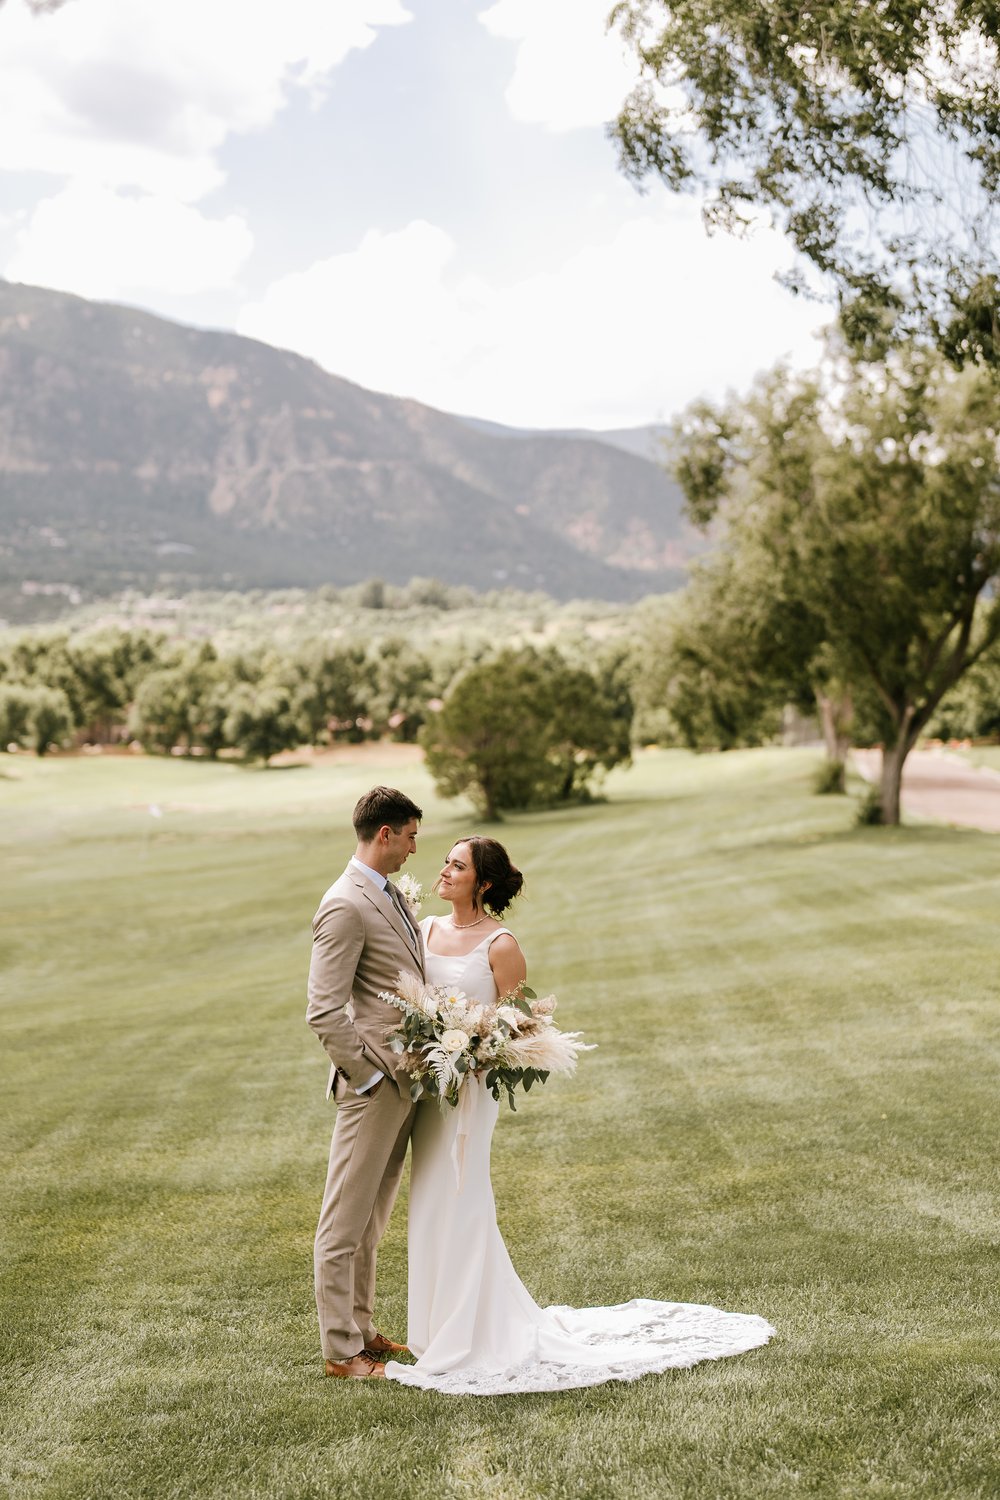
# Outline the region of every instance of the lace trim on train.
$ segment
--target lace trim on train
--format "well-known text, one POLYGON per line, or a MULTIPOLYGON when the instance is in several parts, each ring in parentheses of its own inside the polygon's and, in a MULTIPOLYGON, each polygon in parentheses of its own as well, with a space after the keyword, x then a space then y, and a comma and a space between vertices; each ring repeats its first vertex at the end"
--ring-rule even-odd
POLYGON ((424 1374, 418 1367, 391 1362, 386 1366, 386 1377, 412 1386, 449 1394, 493 1395, 556 1391, 593 1386, 611 1381, 629 1381, 674 1368, 688 1368, 700 1362, 737 1355, 765 1345, 776 1330, 759 1316, 725 1312, 702 1305, 644 1303, 578 1310, 553 1306, 546 1311, 578 1320, 594 1315, 593 1328, 573 1328, 573 1341, 589 1348, 608 1347, 608 1361, 600 1364, 557 1362, 534 1357, 503 1371, 488 1367, 469 1367, 442 1374, 424 1374))

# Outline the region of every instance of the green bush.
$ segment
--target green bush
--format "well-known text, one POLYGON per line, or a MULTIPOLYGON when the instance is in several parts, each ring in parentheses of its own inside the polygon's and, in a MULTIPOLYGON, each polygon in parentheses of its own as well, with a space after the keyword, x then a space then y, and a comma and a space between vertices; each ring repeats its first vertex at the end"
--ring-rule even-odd
POLYGON ((585 669, 569 665, 556 651, 509 650, 470 669, 454 684, 441 709, 422 729, 420 737, 436 787, 444 796, 468 795, 486 818, 497 818, 500 812, 588 799, 599 774, 630 759, 630 713, 624 710, 621 685, 607 676, 601 682, 585 669))
POLYGON ((843 760, 826 757, 817 769, 813 778, 813 789, 817 795, 840 794, 846 793, 846 766, 843 760))
POLYGON ((881 792, 878 786, 873 785, 868 787, 858 806, 855 821, 858 826, 880 826, 883 821, 883 816, 881 792))

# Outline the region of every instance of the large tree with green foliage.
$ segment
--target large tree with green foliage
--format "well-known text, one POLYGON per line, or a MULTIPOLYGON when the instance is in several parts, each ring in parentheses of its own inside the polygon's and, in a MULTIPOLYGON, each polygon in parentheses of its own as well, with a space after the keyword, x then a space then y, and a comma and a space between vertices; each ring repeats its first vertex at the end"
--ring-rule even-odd
POLYGON ((453 684, 440 711, 428 720, 420 734, 429 769, 439 790, 448 797, 466 793, 486 818, 495 819, 503 811, 568 801, 588 795, 597 774, 629 759, 629 741, 615 694, 584 669, 569 665, 556 651, 508 650, 471 668, 453 684))
POLYGON ((239 683, 232 689, 224 729, 227 743, 241 750, 248 761, 260 760, 265 766, 274 755, 297 746, 301 741, 298 717, 293 696, 289 688, 279 681, 266 679, 256 683, 239 683))
POLYGON ((750 398, 721 409, 702 404, 692 409, 679 427, 676 471, 697 519, 725 523, 724 546, 740 566, 757 572, 772 630, 784 631, 788 648, 770 657, 790 689, 818 670, 867 704, 884 745, 881 803, 882 821, 898 823, 900 782, 905 759, 944 696, 1000 638, 1000 598, 990 592, 1000 580, 1000 392, 995 374, 973 366, 959 373, 943 361, 914 349, 876 366, 842 358, 829 379, 794 376, 782 368, 761 379, 750 398))
POLYGON ((670 735, 696 751, 754 745, 773 739, 780 729, 782 708, 805 677, 811 637, 799 628, 806 622, 796 619, 781 627, 781 614, 767 586, 767 570, 760 567, 761 556, 749 547, 723 549, 695 570, 678 608, 646 642, 642 655, 644 692, 658 701, 668 717, 670 735))
POLYGON ((942 701, 929 726, 930 732, 943 739, 1000 738, 1000 653, 995 652, 980 661, 942 701))
POLYGON ((832 288, 845 332, 857 348, 878 353, 887 337, 929 336, 956 363, 975 357, 1000 365, 998 202, 1000 187, 1000 6, 993 0, 820 0, 620 0, 611 16, 634 49, 640 76, 614 127, 624 170, 638 182, 657 176, 673 189, 702 192, 708 224, 742 232, 763 213, 787 235, 815 276, 811 285, 832 288))

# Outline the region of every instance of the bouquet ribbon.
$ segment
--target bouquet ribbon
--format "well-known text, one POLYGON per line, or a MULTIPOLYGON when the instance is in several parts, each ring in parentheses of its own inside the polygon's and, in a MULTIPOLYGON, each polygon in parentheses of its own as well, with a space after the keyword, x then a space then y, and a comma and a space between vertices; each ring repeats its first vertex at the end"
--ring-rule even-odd
POLYGON ((455 1173, 457 1190, 461 1192, 464 1176, 466 1145, 471 1129, 472 1119, 478 1092, 473 1085, 473 1079, 468 1079, 464 1087, 460 1088, 456 1110, 456 1127, 451 1149, 451 1158, 455 1173))

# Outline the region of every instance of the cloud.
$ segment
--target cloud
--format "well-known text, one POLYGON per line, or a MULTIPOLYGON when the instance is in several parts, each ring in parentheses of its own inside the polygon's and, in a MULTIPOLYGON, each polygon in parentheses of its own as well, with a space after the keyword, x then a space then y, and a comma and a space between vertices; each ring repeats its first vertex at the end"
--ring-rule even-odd
POLYGON ((260 301, 243 308, 237 330, 313 357, 326 368, 368 387, 416 398, 441 408, 528 426, 615 426, 668 417, 697 396, 745 386, 758 369, 784 352, 801 365, 819 358, 813 331, 828 320, 826 310, 793 298, 769 279, 791 254, 774 233, 762 231, 746 241, 704 236, 697 207, 688 200, 674 200, 627 222, 605 243, 579 249, 556 268, 498 286, 464 273, 458 248, 444 230, 419 220, 393 233, 369 233, 355 251, 316 263, 302 273, 278 279, 260 301))
POLYGON ((295 89, 320 97, 334 69, 352 49, 369 46, 380 26, 400 24, 411 19, 401 0, 233 0, 83 0, 34 18, 22 0, 12 0, 3 10, 4 83, 0 99, 0 170, 43 172, 196 201, 222 182, 216 154, 228 136, 266 128, 295 89))
POLYGON ((611 0, 498 0, 478 17, 493 36, 518 42, 514 72, 504 97, 514 118, 524 123, 540 124, 555 132, 600 125, 616 116, 636 77, 635 63, 628 60, 620 35, 606 29, 611 0))
POLYGON ((14 255, 3 270, 7 279, 44 285, 99 299, 113 299, 154 288, 161 293, 182 295, 230 286, 253 249, 253 237, 244 220, 236 215, 215 219, 204 217, 196 208, 167 198, 148 195, 128 197, 98 185, 78 183, 38 203, 26 227, 18 234, 14 255))
POLYGON ((243 308, 237 322, 238 332, 302 352, 363 385, 409 394, 424 385, 429 371, 444 370, 466 342, 467 332, 463 327, 463 295, 446 276, 456 246, 446 231, 419 219, 396 233, 368 232, 356 251, 331 257, 273 282, 261 300, 243 308))

